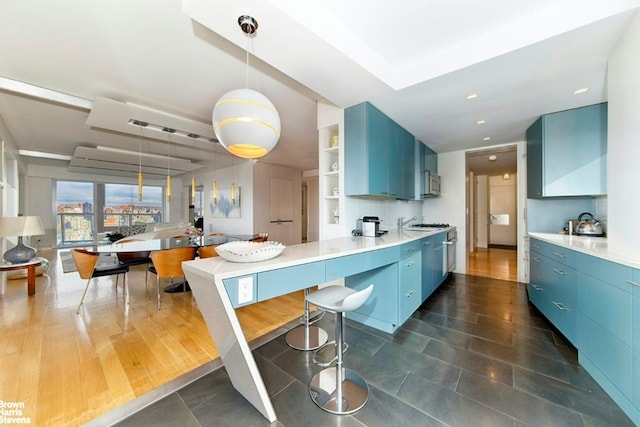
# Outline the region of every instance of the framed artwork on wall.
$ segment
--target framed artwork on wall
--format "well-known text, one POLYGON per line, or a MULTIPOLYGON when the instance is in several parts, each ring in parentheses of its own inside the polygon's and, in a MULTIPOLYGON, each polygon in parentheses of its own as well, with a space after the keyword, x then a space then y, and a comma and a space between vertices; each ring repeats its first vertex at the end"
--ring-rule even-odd
POLYGON ((235 204, 232 198, 232 192, 231 188, 225 189, 217 189, 216 201, 215 205, 212 199, 210 202, 210 209, 214 218, 241 218, 241 213, 240 209, 241 205, 241 191, 240 187, 235 187, 235 204))

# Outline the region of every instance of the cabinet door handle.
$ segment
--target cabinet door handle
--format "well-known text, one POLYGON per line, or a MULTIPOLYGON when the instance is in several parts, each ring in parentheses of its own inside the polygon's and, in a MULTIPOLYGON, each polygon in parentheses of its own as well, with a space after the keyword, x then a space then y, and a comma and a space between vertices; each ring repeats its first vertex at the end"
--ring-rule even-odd
POLYGON ((405 295, 409 298, 410 298, 414 296, 416 292, 415 291, 411 291, 407 294, 405 295))
POLYGON ((561 270, 555 268, 552 270, 558 274, 563 276, 569 274, 561 270))
POLYGON ((565 311, 569 309, 566 307, 561 303, 554 301, 553 300, 553 304, 562 311, 565 311))
POLYGON ((408 262, 406 265, 406 267, 410 267, 414 266, 415 262, 408 262))
POLYGON ((539 286, 535 284, 531 284, 532 287, 537 291, 544 291, 542 290, 544 289, 539 286))
POLYGON ((566 258, 566 255, 562 254, 563 253, 554 252, 553 255, 560 258, 566 258))
POLYGON ((633 285, 640 286, 640 283, 630 280, 627 280, 626 282, 633 285))

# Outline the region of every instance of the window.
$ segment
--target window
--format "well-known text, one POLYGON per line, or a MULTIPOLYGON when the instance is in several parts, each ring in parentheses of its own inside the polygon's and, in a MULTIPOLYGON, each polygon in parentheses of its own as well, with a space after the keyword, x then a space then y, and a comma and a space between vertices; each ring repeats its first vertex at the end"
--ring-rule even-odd
POLYGON ((103 230, 110 230, 120 227, 143 223, 152 223, 161 222, 162 212, 162 187, 143 186, 143 195, 142 202, 138 201, 138 189, 137 185, 118 184, 104 184, 104 191, 103 222, 103 230))
POLYGON ((143 186, 143 200, 139 203, 137 185, 119 184, 105 184, 88 182, 56 181, 56 192, 57 246, 63 246, 84 245, 93 243, 95 233, 113 231, 120 227, 143 223, 161 222, 163 210, 163 187, 149 186, 143 186))
POLYGON ((80 182, 58 181, 56 184, 56 219, 57 241, 57 245, 63 245, 92 242, 94 230, 94 212, 93 208, 94 202, 94 184, 90 182, 80 182))

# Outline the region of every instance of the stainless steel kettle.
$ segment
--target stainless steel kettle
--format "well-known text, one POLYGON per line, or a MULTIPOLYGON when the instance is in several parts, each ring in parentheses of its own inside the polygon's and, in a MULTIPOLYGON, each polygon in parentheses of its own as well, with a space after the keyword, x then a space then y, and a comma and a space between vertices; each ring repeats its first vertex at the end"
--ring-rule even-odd
POLYGON ((594 219, 593 215, 588 212, 583 212, 578 217, 578 223, 575 229, 575 234, 579 235, 599 237, 604 235, 603 229, 601 224, 598 220, 594 219), (587 216, 590 219, 582 219, 587 216))

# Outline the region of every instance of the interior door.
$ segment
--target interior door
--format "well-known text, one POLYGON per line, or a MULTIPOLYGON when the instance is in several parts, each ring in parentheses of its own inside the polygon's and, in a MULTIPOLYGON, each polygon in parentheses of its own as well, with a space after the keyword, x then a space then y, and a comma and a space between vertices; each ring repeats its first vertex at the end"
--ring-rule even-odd
POLYGON ((277 241, 286 244, 294 244, 293 240, 294 232, 294 208, 293 204, 294 196, 293 192, 294 184, 293 180, 274 177, 270 177, 270 217, 269 240, 277 241))
POLYGON ((491 245, 510 246, 517 246, 517 192, 515 175, 511 175, 509 179, 505 179, 501 176, 490 176, 489 213, 490 222, 489 229, 489 242, 491 245))

